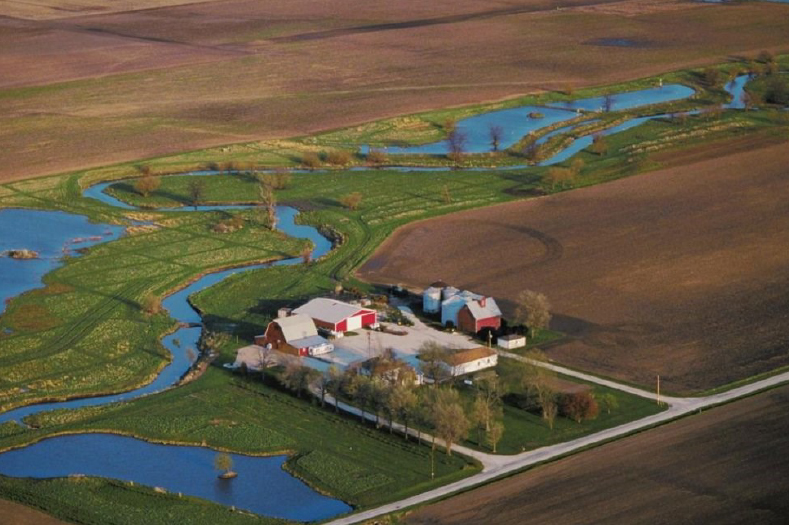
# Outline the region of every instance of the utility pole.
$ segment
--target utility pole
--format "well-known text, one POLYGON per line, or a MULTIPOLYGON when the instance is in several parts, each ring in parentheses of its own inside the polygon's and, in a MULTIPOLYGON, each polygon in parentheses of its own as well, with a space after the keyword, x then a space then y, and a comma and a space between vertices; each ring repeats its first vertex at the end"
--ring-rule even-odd
POLYGON ((488 348, 491 348, 492 334, 492 333, 489 329, 488 334, 488 348))
POLYGON ((661 404, 660 399, 660 377, 658 373, 657 378, 656 400, 658 405, 660 405, 661 404))
POLYGON ((434 446, 432 447, 431 448, 431 480, 435 479, 434 478, 434 454, 435 450, 434 446))

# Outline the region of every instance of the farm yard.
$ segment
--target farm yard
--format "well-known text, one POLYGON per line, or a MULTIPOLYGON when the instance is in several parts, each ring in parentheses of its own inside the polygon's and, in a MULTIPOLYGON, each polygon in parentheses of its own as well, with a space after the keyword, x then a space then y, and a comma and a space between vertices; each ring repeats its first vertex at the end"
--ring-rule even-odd
MULTIPOLYGON (((4 72, 0 97, 0 180, 14 180, 216 146, 210 161, 231 161, 239 149, 227 144, 264 140, 305 135, 433 109, 507 99, 527 93, 548 93, 606 85, 758 54, 762 49, 785 49, 789 25, 783 4, 764 2, 713 4, 659 0, 651 2, 563 1, 545 0, 507 4, 473 1, 371 5, 357 0, 325 6, 306 0, 267 3, 235 0, 194 3, 133 1, 110 7, 92 2, 7 3, 0 7, 0 69, 4 72), (46 145, 46 156, 30 145, 46 145), (619 46, 604 45, 611 40, 627 43, 619 46), (457 33, 468 37, 458 43, 457 33)), ((259 156, 273 164, 289 160, 280 156, 259 156)))
POLYGON ((781 523, 789 509, 784 495, 787 489, 789 441, 786 437, 787 416, 784 408, 789 398, 789 389, 785 386, 657 428, 643 432, 636 436, 542 466, 489 485, 416 510, 406 516, 397 516, 392 522, 412 525, 478 523, 496 522, 505 525, 522 523, 525 515, 541 523, 558 525, 620 521, 625 520, 629 523, 688 522, 729 524, 750 523, 781 523), (573 494, 573 505, 565 505, 566 494, 573 494))

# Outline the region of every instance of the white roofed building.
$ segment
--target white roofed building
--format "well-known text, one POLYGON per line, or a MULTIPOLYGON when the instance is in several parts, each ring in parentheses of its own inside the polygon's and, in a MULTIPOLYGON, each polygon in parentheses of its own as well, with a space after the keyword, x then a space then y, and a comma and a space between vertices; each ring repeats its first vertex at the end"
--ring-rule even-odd
POLYGON ((315 325, 328 331, 333 335, 339 337, 345 332, 368 327, 373 328, 378 326, 377 312, 374 310, 328 298, 316 298, 294 310, 294 314, 306 315, 313 320, 315 325))
POLYGON ((310 356, 324 354, 330 352, 334 349, 333 345, 318 334, 315 324, 309 316, 297 314, 276 319, 271 322, 263 335, 255 337, 255 343, 260 346, 267 347, 288 354, 303 356, 310 356))

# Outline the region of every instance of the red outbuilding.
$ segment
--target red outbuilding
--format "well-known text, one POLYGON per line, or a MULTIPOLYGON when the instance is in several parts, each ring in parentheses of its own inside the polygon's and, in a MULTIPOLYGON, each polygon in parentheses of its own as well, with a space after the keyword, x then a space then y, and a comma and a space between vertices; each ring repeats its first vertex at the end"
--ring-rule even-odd
POLYGON ((376 327, 378 323, 377 311, 328 298, 316 298, 294 310, 294 314, 302 314, 312 318, 316 326, 332 333, 332 335, 339 336, 345 332, 363 328, 376 327))

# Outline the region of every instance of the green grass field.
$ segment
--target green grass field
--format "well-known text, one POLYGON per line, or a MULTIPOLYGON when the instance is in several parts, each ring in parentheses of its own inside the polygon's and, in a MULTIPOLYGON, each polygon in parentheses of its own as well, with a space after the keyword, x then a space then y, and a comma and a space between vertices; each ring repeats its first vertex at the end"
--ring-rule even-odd
MULTIPOLYGON (((566 417, 557 416, 552 430, 539 413, 527 411, 507 403, 503 403, 503 417, 504 433, 497 447, 497 454, 516 454, 524 451, 568 441, 657 413, 666 409, 653 401, 567 376, 559 375, 559 379, 590 387, 590 391, 598 400, 602 396, 611 394, 616 400, 615 406, 609 412, 601 407, 599 414, 595 419, 578 423, 566 417)), ((491 452, 491 448, 485 441, 484 432, 480 433, 473 429, 464 444, 482 451, 491 452)), ((496 370, 501 376, 506 376, 513 362, 502 357, 496 370)), ((468 402, 472 402, 474 394, 473 387, 462 386, 461 391, 468 402)))
POLYGON ((5 431, 0 433, 0 449, 59 433, 112 431, 167 443, 195 444, 257 455, 290 454, 285 468, 319 489, 356 506, 367 507, 402 498, 474 474, 479 468, 461 456, 436 457, 436 479, 431 481, 429 448, 359 423, 357 418, 334 414, 330 407, 323 408, 262 383, 259 375, 235 376, 229 372, 212 368, 200 380, 179 388, 124 404, 69 411, 56 411, 33 416, 27 420, 38 428, 21 432, 15 424, 4 425, 5 431))

